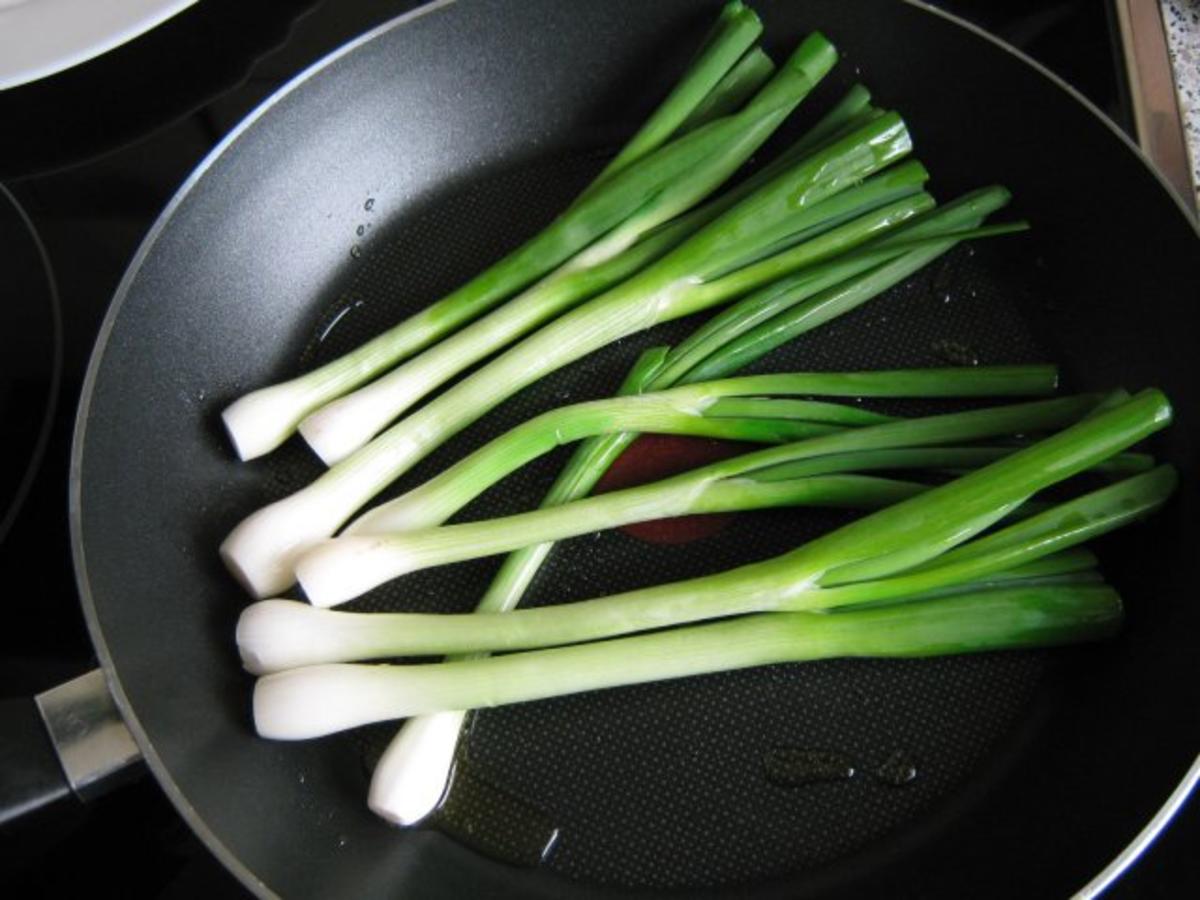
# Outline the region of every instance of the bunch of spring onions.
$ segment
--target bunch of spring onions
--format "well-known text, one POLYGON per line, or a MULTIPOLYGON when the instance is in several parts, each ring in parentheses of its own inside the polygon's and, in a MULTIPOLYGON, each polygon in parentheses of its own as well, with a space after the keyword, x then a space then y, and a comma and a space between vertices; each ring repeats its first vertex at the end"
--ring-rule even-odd
MULTIPOLYGON (((416 655, 522 649, 577 643, 706 618, 766 609, 819 608, 869 600, 918 598, 931 590, 1005 582, 1010 590, 1036 586, 1045 593, 1070 583, 1096 581, 1091 554, 1065 548, 1156 509, 1174 486, 1173 472, 1144 455, 1098 450, 1074 464, 1125 481, 1011 527, 1005 540, 1017 545, 1016 554, 984 552, 1005 547, 993 537, 970 545, 982 561, 925 576, 875 585, 865 594, 827 589, 810 605, 776 607, 787 596, 794 573, 779 564, 768 579, 756 567, 622 597, 615 607, 594 601, 496 617, 520 598, 503 572, 481 606, 482 616, 335 614, 314 607, 339 603, 384 580, 419 567, 461 560, 649 518, 776 505, 823 504, 865 508, 886 505, 931 491, 931 484, 837 473, 872 471, 956 472, 999 463, 1025 450, 1013 442, 977 443, 1016 434, 1041 433, 1079 421, 1126 399, 1120 391, 1110 397, 1083 395, 914 419, 869 423, 874 416, 858 408, 800 401, 795 413, 842 420, 845 429, 725 460, 659 482, 498 520, 332 540, 311 551, 301 562, 301 580, 313 605, 272 599, 249 607, 238 626, 239 645, 248 670, 262 674, 338 662, 416 655), (1046 522, 1052 536, 1028 528, 1046 522), (1092 520, 1080 528, 1080 515, 1092 520)), ((411 718, 378 766, 372 784, 371 807, 391 820, 411 824, 430 812, 444 792, 465 707, 411 718)), ((764 376, 716 382, 718 395, 739 384, 767 391, 786 384, 816 392, 843 389, 870 396, 878 386, 890 394, 1040 393, 1053 387, 1056 373, 1046 366, 940 371, 764 376)), ((521 426, 478 451, 470 460, 483 461, 526 428, 521 426)), ((437 487, 453 496, 460 485, 453 469, 421 488, 437 487)), ((930 515, 959 540, 967 533, 936 513, 913 510, 915 523, 930 515)), ((1020 509, 998 502, 993 522, 1037 509, 1032 502, 1020 509)), ((1149 421, 1128 442, 1165 420, 1165 403, 1149 421)), ((1024 496, 1072 473, 1066 470, 1024 491, 1024 496)), ((568 419, 585 404, 547 414, 568 419)), ((1044 474, 1041 462, 1034 461, 1029 473, 1044 474)), ((901 528, 919 542, 921 529, 901 528)), ((528 558, 518 554, 508 561, 519 565, 528 558)), ((763 400, 762 405, 798 402, 763 400)))
MULTIPOLYGON (((859 278, 852 293, 869 296, 956 241, 990 232, 977 226, 955 227, 952 223, 982 221, 978 211, 1004 204, 1008 194, 997 188, 966 197, 945 216, 929 213, 934 201, 921 188, 928 174, 915 162, 867 176, 909 151, 908 133, 899 117, 887 113, 827 144, 747 196, 666 255, 618 285, 551 322, 343 459, 308 487, 253 514, 230 534, 220 549, 227 564, 254 595, 268 596, 293 584, 296 558, 315 542, 329 536, 392 481, 431 451, 508 396, 556 369, 616 339, 763 287, 788 297, 815 298, 859 278)), ((830 317, 849 304, 824 296, 830 317)))
POLYGON ((773 349, 869 301, 964 241, 1023 230, 1025 223, 984 224, 1010 197, 994 186, 936 205, 902 118, 874 107, 867 89, 857 85, 802 137, 755 173, 724 187, 834 65, 838 54, 820 34, 810 35, 779 69, 756 44, 762 24, 741 2, 730 2, 679 84, 595 180, 543 231, 455 292, 340 359, 296 379, 247 394, 223 413, 237 453, 247 459, 269 452, 297 431, 331 468, 313 484, 243 520, 220 548, 228 567, 256 597, 273 597, 299 580, 311 605, 273 598, 249 606, 238 625, 238 642, 246 668, 262 676, 255 691, 255 724, 267 737, 307 738, 377 720, 410 717, 375 769, 369 803, 383 817, 408 825, 430 812, 443 793, 467 709, 737 667, 847 655, 910 656, 1062 643, 1105 636, 1119 624, 1120 601, 1095 572, 1095 558, 1079 543, 1154 511, 1173 490, 1174 471, 1126 448, 1169 421, 1169 405, 1156 392, 1056 397, 918 419, 899 419, 815 397, 1040 397, 1055 391, 1058 374, 1049 366, 732 376, 773 349), (875 512, 781 557, 704 578, 561 606, 513 612, 555 540, 638 521, 687 513, 828 504, 875 512), (553 410, 522 424, 400 498, 353 516, 425 455, 524 386, 616 339, 736 299, 680 345, 644 352, 615 397, 553 410), (474 615, 347 614, 326 609, 418 568, 509 552, 474 615), (710 436, 774 445, 656 483, 588 499, 599 478, 639 431, 710 436), (580 445, 538 510, 487 522, 443 524, 469 501, 533 458, 570 441, 580 445), (1086 469, 1115 482, 1057 504, 1034 495, 1086 469), (359 661, 446 654, 446 663, 362 666, 359 661), (511 347, 411 414, 412 406, 470 367, 511 347))
MULTIPOLYGON (((991 187, 930 212, 880 244, 907 237, 908 251, 885 262, 852 254, 811 274, 802 274, 760 290, 738 302, 673 349, 653 348, 637 360, 619 393, 629 395, 731 374, 781 345, 858 306, 954 247, 961 237, 935 237, 981 224, 984 216, 1007 203, 1007 191, 991 187)), ((347 533, 412 529, 440 524, 481 490, 549 446, 582 436, 581 426, 603 422, 622 406, 619 402, 557 410, 533 420, 419 488, 366 514, 346 528, 347 533)), ((446 790, 466 712, 458 710, 413 717, 406 721, 375 768, 368 805, 383 818, 405 826, 419 822, 434 809, 446 790)), ((790 378, 793 388, 803 382, 812 393, 840 396, 889 395, 1032 395, 1051 391, 1058 378, 1050 367, 1007 367, 1002 370, 973 369, 969 372, 834 374, 790 378)), ((750 398, 758 417, 742 415, 727 418, 716 415, 737 399, 716 397, 710 416, 678 415, 663 409, 650 429, 760 440, 807 434, 871 420, 858 409, 839 411, 837 424, 790 418, 764 420, 761 400, 750 398)), ((584 439, 543 502, 546 508, 585 496, 634 438, 633 430, 612 432, 584 439)), ((978 465, 995 457, 995 448, 968 447, 835 454, 842 471, 934 466, 949 464, 978 465)), ((508 556, 477 606, 481 612, 503 612, 516 606, 553 546, 549 541, 519 549, 508 556)), ((866 101, 866 90, 856 86, 822 124, 866 101)), ((744 389, 766 390, 767 385, 742 383, 744 389)), ((809 403, 802 414, 810 418, 815 408, 809 403)))

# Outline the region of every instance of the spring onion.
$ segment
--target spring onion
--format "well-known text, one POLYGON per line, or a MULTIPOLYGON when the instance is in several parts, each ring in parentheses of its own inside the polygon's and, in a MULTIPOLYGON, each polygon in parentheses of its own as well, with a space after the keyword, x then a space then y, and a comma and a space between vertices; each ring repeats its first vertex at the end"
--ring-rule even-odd
MULTIPOLYGON (((874 483, 834 476, 756 481, 757 470, 776 471, 780 465, 846 451, 935 445, 1054 428, 1075 421, 1096 405, 1097 397, 1085 395, 857 427, 718 461, 658 482, 496 520, 393 533, 357 533, 320 542, 299 558, 296 573, 309 601, 321 607, 344 603, 382 582, 422 567, 482 556, 639 521, 689 514, 808 502, 822 504, 824 496, 847 506, 860 489, 865 497, 887 495, 887 489, 874 483), (815 493, 806 495, 804 485, 813 481, 815 493)), ((643 423, 629 420, 610 423, 610 431, 645 430, 643 423)), ((788 376, 757 376, 752 380, 781 380, 788 376)), ((674 391, 703 392, 704 384, 674 391)), ((623 400, 631 404, 654 396, 645 395, 623 400)))
MULTIPOLYGON (((236 638, 244 669, 253 674, 260 675, 331 662, 365 661, 412 655, 413 638, 404 636, 406 629, 432 627, 450 617, 439 615, 416 617, 406 613, 362 613, 331 610, 290 599, 268 599, 250 604, 239 617, 236 638)), ((961 578, 948 585, 939 577, 913 579, 906 583, 888 580, 888 599, 880 601, 864 597, 851 604, 834 603, 830 609, 851 605, 858 606, 881 602, 896 602, 895 597, 900 595, 904 601, 950 595, 965 590, 978 590, 1005 584, 1039 584, 1094 583, 1100 580, 1095 571, 1096 557, 1084 547, 1073 547, 976 578, 961 578)), ((451 659, 486 655, 471 652, 451 659)))
POLYGON ((498 437, 413 490, 366 513, 347 528, 347 533, 376 534, 439 525, 487 488, 535 458, 560 445, 596 435, 639 431, 664 434, 682 434, 763 442, 789 439, 780 419, 848 426, 879 424, 887 418, 853 406, 802 401, 800 407, 779 399, 762 400, 763 396, 818 395, 833 397, 991 397, 1037 395, 1053 392, 1058 376, 1053 366, 1035 365, 837 373, 795 373, 725 379, 662 391, 589 402, 558 408, 529 420, 498 437))
POLYGON ((794 506, 870 509, 896 502, 923 490, 922 484, 861 475, 831 475, 760 482, 751 477, 714 479, 696 483, 686 479, 618 491, 564 505, 496 519, 387 535, 351 535, 319 543, 299 559, 297 579, 314 606, 331 606, 346 602, 385 582, 417 570, 511 551, 522 547, 661 518, 794 506))
MULTIPOLYGON (((1118 594, 1105 585, 1001 588, 830 614, 797 612, 753 615, 721 622, 625 638, 482 659, 418 665, 327 664, 296 668, 262 677, 256 683, 253 703, 255 724, 260 736, 283 740, 314 738, 366 724, 411 716, 521 702, 591 690, 749 667, 841 657, 916 657, 1054 645, 1107 638, 1119 627, 1122 611, 1118 594)), ((454 715, 435 720, 439 726, 456 725, 454 715)))

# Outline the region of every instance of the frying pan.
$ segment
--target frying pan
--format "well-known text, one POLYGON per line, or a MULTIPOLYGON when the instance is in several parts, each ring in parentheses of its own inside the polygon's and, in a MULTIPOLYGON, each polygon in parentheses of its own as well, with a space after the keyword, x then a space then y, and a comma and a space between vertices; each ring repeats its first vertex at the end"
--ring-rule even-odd
MULTIPOLYGON (((193 829, 245 884, 261 896, 522 897, 960 897, 1061 896, 1099 889, 1127 864, 1190 786, 1189 768, 1200 744, 1200 681, 1190 638, 1200 623, 1187 578, 1196 537, 1196 343, 1187 305, 1195 300, 1196 229, 1135 149, 1082 99, 1038 67, 969 27, 913 3, 761 2, 773 53, 818 27, 844 51, 844 61, 804 114, 812 117, 856 77, 905 115, 940 197, 993 181, 1011 186, 1031 234, 961 250, 912 281, 763 363, 766 368, 866 368, 957 360, 1059 362, 1068 388, 1163 387, 1175 402, 1179 419, 1153 449, 1182 468, 1184 489, 1168 510, 1100 547, 1107 576, 1127 598, 1127 629, 1106 646, 925 661, 846 661, 753 670, 491 710, 475 717, 463 760, 465 798, 440 826, 399 833, 368 814, 363 803, 370 767, 390 727, 296 745, 256 739, 249 718, 250 679, 239 670, 231 634, 244 601, 214 551, 236 520, 315 475, 316 465, 295 445, 253 464, 234 464, 217 413, 235 395, 320 361, 433 299, 542 225, 578 189, 669 86, 714 15, 713 1, 465 0, 437 3, 371 33, 298 78, 233 133, 178 192, 131 264, 99 336, 79 412, 70 486, 75 563, 86 616, 113 695, 152 772, 193 829), (770 780, 768 760, 781 750, 834 763, 816 777, 770 780)), ((650 546, 623 532, 565 543, 534 587, 531 603, 561 601, 712 570, 776 553, 841 520, 831 514, 746 514, 702 542, 650 546)), ((556 404, 610 393, 641 347, 678 338, 696 321, 660 328, 588 357, 498 407, 401 481, 413 484, 517 421, 556 404)), ((364 598, 362 608, 469 609, 496 562, 435 569, 364 598)), ((531 467, 463 512, 471 518, 534 505, 562 457, 531 467)))

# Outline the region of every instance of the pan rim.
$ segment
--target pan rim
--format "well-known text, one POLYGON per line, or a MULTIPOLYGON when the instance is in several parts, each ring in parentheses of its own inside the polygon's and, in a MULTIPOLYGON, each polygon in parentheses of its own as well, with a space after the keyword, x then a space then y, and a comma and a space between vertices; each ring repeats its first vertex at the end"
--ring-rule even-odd
MULTIPOLYGON (((192 831, 237 880, 258 897, 275 898, 279 896, 258 877, 221 840, 191 804, 159 756, 126 695, 101 628, 88 574, 82 531, 82 467, 86 444, 86 431, 99 370, 113 330, 134 280, 179 206, 225 151, 288 95, 345 56, 385 34, 425 16, 467 0, 435 0, 378 25, 307 66, 259 104, 210 151, 177 190, 145 236, 120 281, 96 337, 82 385, 73 429, 68 482, 68 505, 71 549, 75 578, 88 632, 111 694, 158 784, 192 831)), ((940 18, 991 44, 1033 69, 1099 120, 1154 177, 1199 241, 1200 223, 1191 215, 1182 200, 1137 145, 1106 114, 1070 84, 1025 53, 970 22, 920 0, 902 0, 906 5, 940 18)), ((1200 781, 1199 755, 1158 810, 1112 861, 1072 897, 1091 898, 1099 895, 1133 865, 1171 821, 1200 781)))

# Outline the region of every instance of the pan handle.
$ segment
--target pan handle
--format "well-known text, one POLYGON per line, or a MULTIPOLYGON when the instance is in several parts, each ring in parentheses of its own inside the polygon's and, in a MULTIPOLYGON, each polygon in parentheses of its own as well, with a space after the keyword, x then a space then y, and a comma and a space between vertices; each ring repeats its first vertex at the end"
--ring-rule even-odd
POLYGON ((20 818, 61 802, 71 795, 87 802, 140 772, 141 754, 110 695, 102 670, 96 669, 29 699, 23 698, 0 701, 0 829, 7 829, 20 818))

